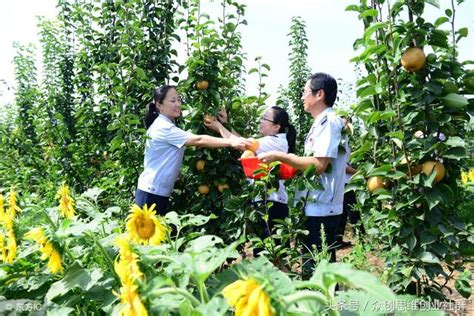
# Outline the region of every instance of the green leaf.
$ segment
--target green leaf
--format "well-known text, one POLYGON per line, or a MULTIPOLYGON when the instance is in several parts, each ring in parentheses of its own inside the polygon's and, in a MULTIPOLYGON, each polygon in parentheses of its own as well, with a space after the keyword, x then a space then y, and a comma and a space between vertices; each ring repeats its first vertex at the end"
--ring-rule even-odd
MULTIPOLYGON (((388 287, 384 285, 373 275, 367 272, 355 270, 349 264, 343 263, 329 263, 326 261, 322 261, 317 265, 316 270, 309 282, 317 283, 322 288, 328 288, 332 285, 338 282, 350 284, 357 288, 361 289, 371 295, 380 299, 384 299, 389 300, 394 298, 394 294, 388 287), (324 277, 328 275, 334 275, 330 283, 323 283, 324 277)), ((329 281, 329 278, 325 279, 329 281)))
POLYGON ((405 176, 407 175, 403 172, 399 171, 394 171, 396 172, 391 172, 387 173, 386 177, 388 178, 395 179, 399 179, 407 177, 405 176))
POLYGON ((350 5, 346 7, 345 10, 346 11, 354 11, 359 12, 360 9, 359 6, 355 5, 350 5))
POLYGON ((421 233, 420 242, 421 246, 426 246, 424 245, 430 244, 436 241, 437 240, 437 236, 428 231, 422 231, 421 233))
POLYGON ((93 188, 87 189, 83 194, 82 192, 81 197, 87 198, 97 203, 99 195, 104 192, 104 190, 97 187, 95 187, 93 188))
POLYGON ((430 252, 424 251, 418 257, 422 262, 429 263, 440 263, 438 257, 434 255, 434 254, 430 252))
POLYGON ((315 174, 316 173, 316 169, 315 165, 311 164, 313 165, 308 166, 305 170, 304 173, 304 177, 306 178, 310 176, 315 174))
POLYGON ((439 0, 425 0, 425 2, 433 6, 434 6, 439 9, 440 8, 439 4, 439 0))
POLYGON ((466 28, 462 28, 458 30, 458 32, 459 36, 463 37, 467 37, 468 33, 468 29, 466 28))
POLYGON ((393 131, 395 132, 391 132, 386 135, 389 136, 393 138, 396 138, 400 140, 403 140, 404 136, 402 132, 400 131, 393 131))
POLYGON ((463 159, 468 157, 468 154, 465 148, 463 147, 454 147, 449 149, 444 153, 443 157, 445 158, 459 160, 463 159))
POLYGON ((382 28, 383 28, 387 27, 388 23, 389 22, 377 22, 371 25, 371 26, 367 28, 364 34, 364 38, 368 39, 373 33, 382 28))
POLYGON ((426 212, 425 218, 427 219, 431 226, 435 226, 436 225, 441 221, 442 215, 438 208, 436 208, 426 212))
POLYGON ((400 139, 394 138, 391 139, 398 148, 402 149, 403 145, 403 143, 400 139))
POLYGON ((172 212, 168 212, 165 216, 165 219, 168 224, 172 224, 177 227, 181 227, 181 222, 177 213, 173 211, 170 211, 172 212))
POLYGON ((427 192, 425 192, 425 196, 429 206, 430 211, 431 210, 441 202, 442 202, 443 199, 441 193, 435 188, 431 190, 427 190, 427 192))
POLYGON ((364 11, 359 15, 359 19, 361 19, 368 16, 374 17, 378 16, 378 12, 377 9, 369 9, 364 11))
POLYGON ((443 24, 447 22, 449 22, 449 18, 445 17, 441 17, 437 19, 434 23, 435 26, 438 27, 443 24))
POLYGON ((393 167, 389 164, 385 164, 370 171, 368 175, 371 176, 375 176, 379 175, 380 176, 385 176, 392 168, 393 167))
POLYGON ((208 249, 214 247, 219 244, 223 244, 223 240, 220 238, 216 236, 210 235, 206 235, 195 239, 189 242, 185 250, 194 253, 199 253, 206 249, 208 249))
POLYGON ((452 147, 464 147, 466 146, 466 142, 460 137, 458 136, 450 136, 446 142, 446 145, 452 147))
POLYGON ((414 235, 410 235, 409 237, 408 235, 407 241, 407 243, 406 241, 409 250, 412 251, 414 248, 417 242, 417 240, 415 236, 414 235))
POLYGON ((375 87, 376 86, 370 85, 362 88, 357 91, 357 95, 361 98, 362 98, 376 94, 375 87))
POLYGON ((76 262, 72 266, 67 269, 62 279, 52 284, 48 292, 45 297, 46 299, 51 300, 59 296, 65 295, 70 291, 74 289, 78 288, 82 290, 86 290, 92 287, 103 276, 99 269, 95 269, 90 272, 83 268, 76 262))
POLYGON ((469 102, 468 101, 465 97, 455 93, 451 93, 441 98, 444 104, 448 107, 455 110, 460 110, 464 108, 469 102))
POLYGON ((455 285, 456 290, 465 298, 469 298, 470 297, 472 293, 471 282, 472 277, 470 271, 466 269, 456 278, 455 285))

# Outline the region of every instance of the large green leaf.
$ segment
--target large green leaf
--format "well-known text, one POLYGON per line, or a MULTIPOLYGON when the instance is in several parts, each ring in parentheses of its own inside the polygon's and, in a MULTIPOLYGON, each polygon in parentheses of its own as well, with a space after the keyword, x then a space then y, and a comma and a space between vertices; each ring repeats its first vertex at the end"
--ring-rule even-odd
POLYGON ((469 103, 467 99, 465 97, 455 93, 450 93, 444 97, 441 98, 444 104, 448 107, 455 110, 459 110, 464 109, 467 104, 469 103))
POLYGON ((76 262, 66 270, 62 279, 52 284, 48 292, 45 297, 46 299, 51 300, 59 296, 65 295, 70 291, 77 288, 86 291, 96 284, 98 280, 102 278, 102 272, 98 269, 94 269, 90 271, 83 268, 76 262))
POLYGON ((450 136, 446 141, 446 145, 452 147, 464 147, 466 146, 465 142, 461 137, 457 136, 450 136))
POLYGON ((449 149, 444 153, 443 157, 451 159, 460 160, 468 157, 468 154, 465 148, 463 147, 453 147, 449 149))
POLYGON ((372 296, 381 299, 392 300, 395 296, 392 291, 388 287, 384 285, 373 275, 367 272, 356 270, 346 263, 329 263, 326 261, 321 261, 318 265, 310 281, 322 288, 329 288, 330 285, 339 282, 346 283, 363 290, 372 296), (330 284, 326 283, 324 276, 327 275, 332 275, 335 277, 331 279, 330 284))

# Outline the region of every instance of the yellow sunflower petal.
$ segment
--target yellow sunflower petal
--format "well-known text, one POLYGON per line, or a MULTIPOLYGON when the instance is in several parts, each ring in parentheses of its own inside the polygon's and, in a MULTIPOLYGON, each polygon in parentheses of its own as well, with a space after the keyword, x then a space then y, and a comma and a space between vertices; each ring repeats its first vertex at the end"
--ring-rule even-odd
POLYGON ((262 292, 259 299, 258 306, 258 315, 265 316, 273 316, 274 314, 269 303, 269 299, 265 292, 262 291, 262 292))
POLYGON ((262 292, 261 288, 259 286, 255 288, 254 288, 252 292, 250 292, 250 293, 247 304, 242 314, 242 316, 250 316, 254 314, 256 312, 261 292, 262 292))
POLYGON ((59 209, 62 215, 66 218, 73 218, 75 213, 75 202, 73 198, 71 197, 69 188, 64 182, 60 187, 56 196, 59 200, 59 209))
POLYGON ((6 250, 7 248, 7 255, 5 261, 6 263, 10 263, 11 264, 15 260, 17 252, 17 245, 14 233, 11 230, 8 234, 8 240, 6 250))
POLYGON ((122 306, 120 312, 119 310, 119 315, 135 315, 139 316, 143 315, 144 316, 149 315, 145 307, 142 302, 137 290, 139 286, 133 285, 125 285, 120 288, 120 300, 122 306))
POLYGON ((21 210, 17 204, 17 195, 13 188, 11 189, 9 193, 9 205, 8 214, 13 220, 16 216, 17 212, 20 212, 21 210))
POLYGON ((59 253, 55 250, 53 249, 49 258, 48 264, 47 266, 51 273, 55 274, 63 271, 63 268, 61 262, 61 257, 59 253))
POLYGON ((24 236, 25 239, 35 241, 41 244, 45 243, 47 239, 45 235, 44 230, 40 227, 38 227, 31 230, 27 233, 24 236))
POLYGON ((247 286, 246 282, 242 280, 238 280, 226 286, 222 291, 223 296, 225 297, 228 302, 229 306, 235 306, 240 298, 246 294, 246 290, 247 286))
POLYGON ((470 182, 474 182, 474 169, 471 169, 468 174, 468 177, 470 182))
POLYGON ((165 240, 168 229, 158 218, 153 211, 154 204, 149 210, 146 205, 142 209, 136 205, 133 205, 127 220, 126 226, 130 239, 135 242, 146 245, 159 245, 165 240))
POLYGON ((5 261, 7 256, 7 250, 5 242, 5 236, 0 231, 0 259, 1 261, 5 261))

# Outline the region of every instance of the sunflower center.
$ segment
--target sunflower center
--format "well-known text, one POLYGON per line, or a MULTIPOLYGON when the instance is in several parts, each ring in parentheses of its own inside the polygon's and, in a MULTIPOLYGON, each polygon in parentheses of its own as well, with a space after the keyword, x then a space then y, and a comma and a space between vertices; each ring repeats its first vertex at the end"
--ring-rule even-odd
POLYGON ((152 219, 143 217, 137 219, 136 225, 137 231, 138 236, 143 239, 149 239, 154 235, 155 231, 155 225, 152 219))

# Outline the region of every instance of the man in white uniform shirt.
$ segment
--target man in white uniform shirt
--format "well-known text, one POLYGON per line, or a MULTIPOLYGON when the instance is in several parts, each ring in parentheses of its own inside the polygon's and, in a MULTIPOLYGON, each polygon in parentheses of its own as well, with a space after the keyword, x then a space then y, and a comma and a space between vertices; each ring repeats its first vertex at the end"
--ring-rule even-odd
POLYGON ((337 84, 335 79, 326 73, 317 73, 312 75, 306 83, 302 97, 304 109, 314 118, 314 122, 306 138, 304 156, 300 157, 293 154, 287 154, 280 152, 272 152, 264 153, 257 156, 265 162, 282 161, 300 170, 304 170, 313 164, 316 168, 316 172, 320 177, 320 182, 324 189, 300 192, 300 195, 306 197, 305 212, 307 219, 307 227, 309 234, 306 245, 310 248, 314 244, 320 251, 322 246, 321 233, 321 224, 324 228, 327 243, 330 248, 331 261, 335 261, 335 251, 336 231, 342 214, 346 163, 346 153, 344 146, 340 146, 342 137, 342 131, 344 124, 341 118, 336 115, 332 107, 336 99, 337 91, 337 84))

